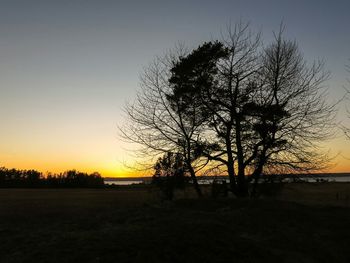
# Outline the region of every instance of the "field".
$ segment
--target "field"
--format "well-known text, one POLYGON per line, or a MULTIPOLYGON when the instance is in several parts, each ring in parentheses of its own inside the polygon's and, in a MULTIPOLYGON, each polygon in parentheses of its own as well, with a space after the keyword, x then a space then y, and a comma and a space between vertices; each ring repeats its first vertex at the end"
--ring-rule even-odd
POLYGON ((180 198, 172 202, 161 202, 155 190, 143 187, 122 187, 118 189, 0 189, 0 262, 196 262, 350 262, 350 200, 350 184, 342 183, 325 183, 321 184, 288 184, 279 196, 259 198, 255 200, 217 199, 204 198, 200 200, 191 197, 191 193, 179 193, 180 198))

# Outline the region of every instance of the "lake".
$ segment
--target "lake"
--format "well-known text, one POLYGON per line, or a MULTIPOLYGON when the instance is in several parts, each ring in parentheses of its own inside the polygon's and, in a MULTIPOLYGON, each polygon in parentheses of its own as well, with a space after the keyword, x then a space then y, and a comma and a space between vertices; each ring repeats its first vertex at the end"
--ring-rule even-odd
MULTIPOLYGON (((324 174, 304 176, 298 176, 297 178, 301 180, 304 180, 308 182, 344 182, 350 182, 350 174, 344 173, 340 173, 342 174, 324 174)), ((151 182, 151 177, 145 177, 143 178, 105 178, 104 182, 108 185, 129 185, 146 183, 146 184, 151 182)), ((210 177, 204 176, 203 177, 199 176, 198 179, 199 184, 210 184, 212 183, 214 178, 210 177)), ((217 178, 221 179, 219 180, 226 180, 228 183, 229 181, 228 177, 221 176, 217 178)), ((293 178, 286 178, 287 181, 293 181, 293 178)))

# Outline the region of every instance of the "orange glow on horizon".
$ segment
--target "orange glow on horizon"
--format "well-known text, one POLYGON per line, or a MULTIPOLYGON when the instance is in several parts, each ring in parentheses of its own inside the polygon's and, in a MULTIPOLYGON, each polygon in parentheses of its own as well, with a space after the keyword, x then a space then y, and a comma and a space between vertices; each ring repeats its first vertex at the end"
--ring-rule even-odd
POLYGON ((7 160, 0 162, 0 167, 5 167, 9 169, 15 168, 21 170, 36 170, 44 174, 51 173, 62 173, 69 170, 76 170, 82 172, 89 173, 98 172, 103 177, 117 178, 138 177, 147 177, 152 175, 152 171, 140 171, 125 167, 121 164, 116 163, 108 164, 104 163, 100 164, 97 163, 89 165, 85 163, 62 161, 58 163, 47 162, 33 159, 27 159, 22 161, 12 160, 7 160))
MULTIPOLYGON (((0 166, 3 166, 7 168, 14 168, 24 170, 28 170, 32 169, 37 170, 45 174, 49 172, 54 173, 61 173, 68 170, 75 170, 83 172, 90 173, 96 172, 100 173, 102 177, 115 178, 141 177, 147 177, 152 176, 153 172, 152 170, 144 171, 136 170, 129 168, 124 167, 120 165, 114 165, 110 168, 100 167, 100 170, 96 167, 86 166, 80 166, 68 165, 68 163, 58 165, 56 166, 52 165, 51 168, 40 166, 38 162, 31 162, 29 159, 28 161, 19 163, 14 162, 4 163, 0 163, 0 166)), ((334 165, 330 168, 322 172, 329 173, 350 173, 350 161, 342 156, 337 157, 337 162, 333 161, 334 165)))
MULTIPOLYGON (((26 149, 22 152, 14 152, 11 154, 5 154, 0 151, 0 166, 8 168, 14 168, 24 170, 34 169, 46 174, 47 172, 56 173, 60 173, 65 171, 74 169, 78 171, 89 173, 98 172, 104 177, 120 178, 131 177, 147 177, 152 176, 153 170, 139 170, 126 167, 125 163, 132 164, 133 160, 128 154, 121 150, 121 147, 116 148, 112 147, 106 149, 101 146, 93 148, 97 150, 91 152, 89 149, 72 148, 70 151, 56 151, 44 148, 39 151, 31 147, 26 149), (117 159, 116 155, 125 157, 122 161, 117 159)), ((324 146, 323 150, 331 148, 331 155, 336 156, 332 161, 333 165, 328 169, 322 172, 329 173, 350 173, 350 141, 339 138, 324 146)), ((95 142, 94 146, 99 145, 95 142)))

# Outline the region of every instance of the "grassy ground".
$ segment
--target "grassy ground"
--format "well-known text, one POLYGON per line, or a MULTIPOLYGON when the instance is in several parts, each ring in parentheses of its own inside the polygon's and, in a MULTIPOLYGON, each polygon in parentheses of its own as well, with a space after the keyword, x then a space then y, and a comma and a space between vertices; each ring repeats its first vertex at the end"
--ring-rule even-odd
MULTIPOLYGON (((0 189, 0 262, 195 262, 350 262, 350 209, 348 199, 350 195, 350 184, 330 184, 291 184, 285 187, 279 197, 254 200, 219 199, 215 200, 207 198, 200 200, 190 198, 177 200, 173 202, 159 202, 156 192, 143 188, 99 189, 0 189)), ((183 197, 189 197, 191 193, 179 193, 183 197)))

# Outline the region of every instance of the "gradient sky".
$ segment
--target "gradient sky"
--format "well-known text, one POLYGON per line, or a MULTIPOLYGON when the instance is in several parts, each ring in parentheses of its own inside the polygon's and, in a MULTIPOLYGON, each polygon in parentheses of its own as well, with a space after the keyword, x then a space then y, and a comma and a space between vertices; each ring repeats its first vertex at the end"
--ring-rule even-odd
MULTIPOLYGON (((123 121, 122 108, 125 102, 134 98, 142 69, 157 55, 161 55, 180 41, 191 47, 195 47, 203 41, 213 39, 231 22, 250 21, 253 29, 262 30, 264 42, 268 43, 271 39, 273 30, 277 30, 282 20, 286 26, 285 36, 296 39, 307 60, 324 59, 327 67, 332 73, 332 78, 326 83, 330 92, 330 100, 335 101, 343 95, 346 78, 350 76, 344 69, 350 58, 350 1, 341 0, 329 1, 282 1, 245 0, 239 1, 104 1, 100 0, 90 1, 58 0, 0 1, 0 166, 58 172, 73 168, 89 172, 98 171, 105 176, 120 176, 127 175, 122 162, 131 160, 118 137, 117 125, 123 121)), ((350 171, 350 161, 343 157, 350 158, 350 143, 340 134, 324 146, 334 154, 339 154, 333 171, 350 171)), ((344 113, 345 103, 342 103, 338 118, 350 126, 350 121, 346 120, 344 113)))

